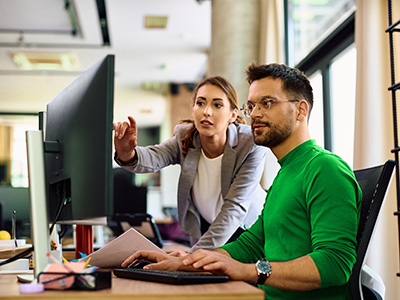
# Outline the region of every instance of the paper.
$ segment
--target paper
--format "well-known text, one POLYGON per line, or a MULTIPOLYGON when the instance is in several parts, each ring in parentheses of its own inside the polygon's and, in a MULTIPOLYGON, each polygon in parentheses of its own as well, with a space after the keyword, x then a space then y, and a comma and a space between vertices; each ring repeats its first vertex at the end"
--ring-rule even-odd
POLYGON ((81 259, 81 261, 85 261, 91 256, 90 265, 102 268, 120 268, 123 261, 138 250, 152 250, 157 251, 163 253, 167 253, 150 241, 136 230, 131 228, 104 246, 100 249, 89 255, 81 259))

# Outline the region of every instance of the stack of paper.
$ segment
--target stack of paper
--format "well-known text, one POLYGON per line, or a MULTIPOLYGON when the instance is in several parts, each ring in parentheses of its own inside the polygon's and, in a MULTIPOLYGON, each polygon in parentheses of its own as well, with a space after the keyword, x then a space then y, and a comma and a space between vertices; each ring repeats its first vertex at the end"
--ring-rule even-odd
POLYGON ((127 258, 134 253, 139 250, 154 250, 165 254, 165 251, 160 248, 150 241, 136 230, 131 228, 95 252, 84 258, 80 261, 85 261, 91 257, 90 265, 103 268, 117 268, 121 267, 121 263, 127 258))

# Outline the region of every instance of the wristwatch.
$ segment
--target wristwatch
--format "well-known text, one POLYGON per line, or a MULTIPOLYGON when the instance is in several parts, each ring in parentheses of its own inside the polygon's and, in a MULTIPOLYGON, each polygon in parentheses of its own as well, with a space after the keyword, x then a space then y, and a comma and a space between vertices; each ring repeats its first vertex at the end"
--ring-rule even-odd
POLYGON ((265 259, 259 260, 257 261, 256 266, 257 271, 258 275, 258 279, 256 283, 257 284, 264 284, 266 280, 271 274, 271 266, 267 259, 263 258, 265 259))

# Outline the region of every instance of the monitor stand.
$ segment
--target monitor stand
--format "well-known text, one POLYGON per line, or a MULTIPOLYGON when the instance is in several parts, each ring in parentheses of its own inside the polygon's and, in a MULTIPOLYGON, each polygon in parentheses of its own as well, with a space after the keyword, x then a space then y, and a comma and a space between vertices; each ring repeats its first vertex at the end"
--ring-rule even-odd
POLYGON ((76 225, 75 231, 76 237, 76 246, 75 255, 76 259, 81 257, 80 253, 82 253, 88 255, 94 252, 94 248, 93 244, 94 240, 93 235, 93 229, 92 225, 76 225))
POLYGON ((28 167, 29 187, 31 210, 31 225, 32 243, 34 247, 33 258, 34 274, 34 278, 37 279, 39 273, 45 269, 49 262, 47 255, 50 251, 49 229, 49 225, 47 212, 46 195, 45 168, 44 154, 43 133, 42 131, 27 131, 26 136, 28 167))

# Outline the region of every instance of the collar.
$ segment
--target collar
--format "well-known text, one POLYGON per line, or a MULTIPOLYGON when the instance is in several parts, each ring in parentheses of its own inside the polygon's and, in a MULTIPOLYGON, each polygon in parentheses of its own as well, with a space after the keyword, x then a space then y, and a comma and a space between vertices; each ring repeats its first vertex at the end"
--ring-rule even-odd
POLYGON ((316 143, 314 139, 310 139, 297 146, 297 147, 292 150, 282 158, 279 160, 278 161, 281 167, 288 165, 291 162, 297 159, 305 150, 315 146, 317 144, 316 143))

